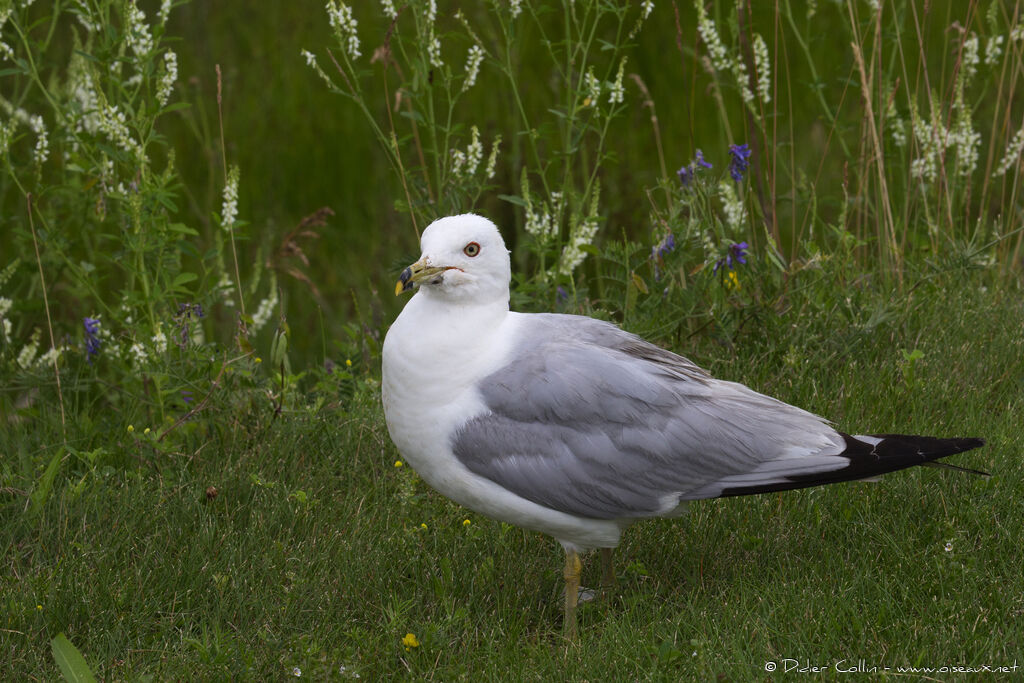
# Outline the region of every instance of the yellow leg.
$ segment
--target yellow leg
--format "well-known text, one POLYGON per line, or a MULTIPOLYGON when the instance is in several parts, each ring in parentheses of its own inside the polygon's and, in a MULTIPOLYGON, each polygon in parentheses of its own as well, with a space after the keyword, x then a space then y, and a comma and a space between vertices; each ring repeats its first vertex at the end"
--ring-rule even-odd
POLYGON ((607 589, 611 588, 615 585, 616 580, 612 558, 613 552, 613 548, 601 548, 602 570, 602 587, 607 589))
POLYGON ((577 637, 576 612, 582 569, 582 563, 577 552, 573 551, 567 551, 564 571, 565 585, 565 601, 563 631, 567 640, 575 641, 577 637))

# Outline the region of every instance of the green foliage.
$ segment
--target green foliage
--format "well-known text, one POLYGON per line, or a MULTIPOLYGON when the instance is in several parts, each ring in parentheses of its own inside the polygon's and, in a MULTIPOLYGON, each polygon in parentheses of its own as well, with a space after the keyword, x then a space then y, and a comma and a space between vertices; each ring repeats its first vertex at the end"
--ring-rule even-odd
POLYGON ((65 680, 69 683, 90 683, 96 680, 82 655, 66 637, 60 632, 51 642, 51 646, 54 659, 58 665, 65 680))

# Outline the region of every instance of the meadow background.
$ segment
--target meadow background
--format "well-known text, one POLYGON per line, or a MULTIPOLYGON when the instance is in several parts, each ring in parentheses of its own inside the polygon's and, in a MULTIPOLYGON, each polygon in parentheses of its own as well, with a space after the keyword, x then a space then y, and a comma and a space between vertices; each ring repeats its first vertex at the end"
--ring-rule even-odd
POLYGON ((0 652, 11 679, 47 680, 86 671, 108 680, 392 677, 578 679, 761 678, 769 661, 895 667, 1012 666, 1020 659, 1024 588, 1019 566, 1024 349, 1022 148, 1024 144, 1024 23, 1021 2, 505 2, 240 3, 0 2, 0 502, 4 569, 0 583, 0 652), (471 209, 496 220, 513 251, 515 309, 585 313, 614 320, 724 376, 822 414, 848 430, 985 436, 990 445, 955 462, 992 472, 990 479, 929 470, 893 474, 887 481, 700 504, 683 520, 638 524, 616 554, 621 582, 615 596, 582 607, 580 648, 560 639, 560 552, 549 539, 475 516, 437 496, 396 459, 379 407, 379 345, 403 302, 391 294, 398 271, 418 256, 417 234, 433 217, 471 209))

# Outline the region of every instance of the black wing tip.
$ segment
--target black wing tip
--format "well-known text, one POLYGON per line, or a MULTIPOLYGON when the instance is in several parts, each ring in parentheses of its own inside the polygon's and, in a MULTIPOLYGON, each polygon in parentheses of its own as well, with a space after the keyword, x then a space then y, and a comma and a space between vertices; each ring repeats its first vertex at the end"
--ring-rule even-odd
POLYGON ((873 444, 839 431, 846 443, 846 448, 840 455, 850 460, 848 466, 835 470, 787 477, 786 481, 762 485, 734 487, 725 489, 719 497, 748 495, 812 487, 841 482, 866 479, 919 465, 958 470, 984 476, 991 476, 985 472, 937 462, 941 458, 965 452, 985 445, 985 439, 974 437, 944 438, 897 434, 880 434, 866 435, 880 442, 873 444))

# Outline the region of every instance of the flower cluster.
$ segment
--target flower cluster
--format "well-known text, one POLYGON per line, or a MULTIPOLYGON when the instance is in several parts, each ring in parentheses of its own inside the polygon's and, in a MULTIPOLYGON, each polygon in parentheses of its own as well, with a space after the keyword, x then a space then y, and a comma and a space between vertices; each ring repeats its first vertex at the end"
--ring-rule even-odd
POLYGON ((230 231, 234 225, 237 217, 238 189, 240 177, 240 172, 238 166, 231 166, 228 173, 227 179, 222 196, 221 226, 225 231, 230 231))
POLYGON ((674 234, 669 231, 661 240, 657 245, 652 246, 650 259, 653 261, 655 281, 660 280, 661 275, 661 271, 660 267, 663 262, 666 255, 673 251, 676 245, 674 234))
POLYGON ((745 242, 735 243, 731 244, 725 257, 716 261, 713 271, 715 273, 724 266, 726 269, 733 270, 733 263, 743 265, 747 264, 746 253, 749 248, 749 243, 745 242))
POLYGON ((351 8, 343 3, 339 3, 335 0, 329 0, 326 6, 330 25, 340 40, 346 44, 349 58, 355 60, 361 56, 359 39, 357 31, 358 25, 351 8))
POLYGON ((161 106, 166 106, 171 94, 178 75, 178 65, 177 56, 175 52, 168 50, 164 56, 164 71, 159 82, 156 95, 157 99, 161 106))
POLYGON ((466 75, 462 87, 463 93, 475 84, 484 56, 484 51, 479 45, 475 44, 470 47, 467 57, 466 70, 466 75))
POLYGON ((624 90, 623 81, 626 62, 625 56, 620 62, 619 68, 616 77, 615 81, 610 84, 609 104, 621 104, 624 99, 624 90))
POLYGON ((694 160, 689 165, 681 167, 677 172, 677 176, 684 187, 690 187, 694 179, 699 168, 712 168, 712 164, 705 160, 701 149, 697 149, 694 160))
POLYGON ((998 165, 995 172, 995 176, 1003 176, 1016 163, 1024 149, 1024 123, 1007 145, 1003 158, 998 165))
POLYGON ((256 333, 267 323, 279 301, 279 299, 277 287, 272 285, 269 295, 261 301, 252 317, 252 323, 249 327, 250 332, 256 333))
POLYGON ((128 46, 137 57, 142 58, 148 55, 153 50, 153 38, 149 27, 146 23, 146 16, 136 5, 133 0, 125 4, 125 13, 126 34, 128 46))
POLYGON ((743 180, 743 175, 747 170, 749 166, 749 159, 752 153, 747 144, 738 145, 732 144, 729 149, 730 157, 729 171, 730 175, 734 181, 739 182, 743 180))
POLYGON ((92 364, 92 359, 100 352, 101 340, 99 336, 100 328, 100 320, 97 318, 84 317, 83 322, 85 333, 85 343, 88 363, 92 364))
POLYGON ((757 81, 758 94, 763 104, 767 104, 771 102, 770 89, 771 85, 770 80, 770 62, 768 49, 764 38, 759 34, 755 32, 753 50, 757 81))
POLYGON ((734 187, 723 179, 719 186, 719 193, 722 200, 727 224, 734 228, 740 228, 745 222, 747 216, 742 201, 737 197, 734 187))

